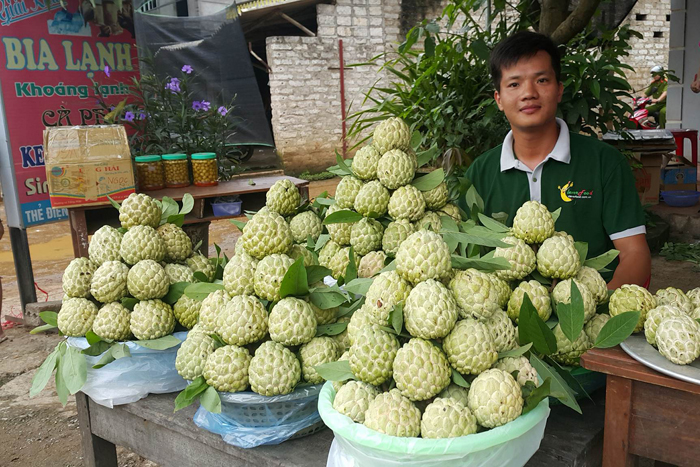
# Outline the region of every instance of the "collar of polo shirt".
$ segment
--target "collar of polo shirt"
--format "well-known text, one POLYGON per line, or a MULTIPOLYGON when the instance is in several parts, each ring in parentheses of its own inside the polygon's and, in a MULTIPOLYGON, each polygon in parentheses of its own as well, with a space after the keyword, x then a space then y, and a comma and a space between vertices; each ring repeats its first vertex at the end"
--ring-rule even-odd
MULTIPOLYGON (((547 160, 552 159, 568 164, 571 158, 570 149, 570 140, 568 127, 562 119, 556 118, 556 121, 560 129, 558 139, 552 151, 535 169, 536 172, 547 160)), ((506 136, 503 143, 501 152, 500 165, 501 172, 511 169, 516 169, 528 172, 533 172, 516 158, 513 149, 513 133, 511 129, 506 136)))

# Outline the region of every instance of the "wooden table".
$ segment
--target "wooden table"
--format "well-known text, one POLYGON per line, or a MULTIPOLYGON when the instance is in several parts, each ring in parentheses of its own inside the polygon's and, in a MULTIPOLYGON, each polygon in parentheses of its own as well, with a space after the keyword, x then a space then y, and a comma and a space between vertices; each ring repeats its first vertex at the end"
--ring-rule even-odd
POLYGON ((592 349, 581 357, 581 363, 586 369, 607 373, 607 389, 604 438, 603 467, 626 467, 635 465, 638 456, 681 466, 700 466, 700 386, 663 375, 633 360, 619 346, 611 349, 592 349))
MULTIPOLYGON (((227 219, 233 216, 215 217, 211 207, 211 201, 218 197, 239 196, 243 202, 243 209, 250 210, 257 210, 265 204, 265 194, 276 181, 287 178, 292 181, 299 189, 303 198, 308 199, 309 195, 308 187, 309 181, 282 175, 265 175, 263 176, 245 176, 224 182, 212 187, 198 187, 193 185, 188 187, 143 192, 154 198, 161 199, 165 195, 179 202, 185 193, 189 193, 193 196, 195 203, 192 212, 185 217, 184 225, 197 228, 201 231, 199 235, 202 240, 202 250, 205 254, 208 250, 208 225, 213 220, 227 219)), ((74 253, 74 257, 88 257, 88 236, 104 224, 119 227, 118 212, 110 205, 99 205, 97 206, 77 206, 68 209, 74 253)))

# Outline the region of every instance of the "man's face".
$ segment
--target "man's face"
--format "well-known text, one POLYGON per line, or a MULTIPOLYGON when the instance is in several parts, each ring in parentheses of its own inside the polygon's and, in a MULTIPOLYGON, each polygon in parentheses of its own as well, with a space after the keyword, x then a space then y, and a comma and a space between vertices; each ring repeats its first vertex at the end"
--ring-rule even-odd
POLYGON ((504 112, 509 122, 513 128, 523 131, 530 131, 540 128, 555 120, 557 105, 561 100, 563 92, 563 84, 558 82, 548 52, 540 51, 532 57, 520 59, 516 64, 508 68, 502 69, 502 76, 500 84, 500 91, 496 91, 494 96, 500 110, 504 112))

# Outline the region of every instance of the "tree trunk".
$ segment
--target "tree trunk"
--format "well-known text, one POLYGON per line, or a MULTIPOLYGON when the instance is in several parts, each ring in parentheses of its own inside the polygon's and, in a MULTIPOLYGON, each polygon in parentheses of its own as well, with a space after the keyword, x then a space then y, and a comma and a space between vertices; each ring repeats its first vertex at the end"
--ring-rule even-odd
POLYGON ((559 26, 555 30, 551 35, 552 40, 558 44, 565 44, 580 32, 584 30, 594 14, 601 0, 580 0, 577 6, 559 26))
POLYGON ((569 14, 568 9, 569 0, 541 0, 541 8, 539 26, 538 32, 542 34, 550 36, 554 33, 558 26, 564 22, 569 14))

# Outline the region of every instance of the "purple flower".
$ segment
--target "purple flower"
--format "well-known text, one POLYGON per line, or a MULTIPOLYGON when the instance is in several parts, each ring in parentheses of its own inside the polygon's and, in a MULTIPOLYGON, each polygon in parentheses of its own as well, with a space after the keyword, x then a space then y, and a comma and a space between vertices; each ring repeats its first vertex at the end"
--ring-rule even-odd
POLYGON ((193 68, 189 65, 184 65, 181 71, 187 74, 191 74, 193 70, 193 68))
POLYGON ((146 114, 142 111, 141 111, 138 116, 139 121, 140 120, 144 120, 146 118, 146 114))
POLYGON ((169 90, 173 93, 177 93, 180 92, 180 80, 177 78, 171 78, 169 82, 166 84, 165 89, 169 90))
POLYGON ((203 112, 204 111, 209 111, 211 105, 209 101, 202 101, 201 103, 203 112))
POLYGON ((129 111, 127 111, 124 116, 124 120, 129 122, 133 122, 135 118, 135 114, 133 112, 129 111))
POLYGON ((203 108, 202 103, 203 102, 197 101, 193 101, 192 105, 192 109, 196 111, 198 111, 202 109, 203 108))
POLYGON ((227 110, 225 106, 220 106, 217 111, 221 116, 226 116, 228 112, 228 108, 227 110))
POLYGON ((108 78, 109 77, 111 76, 111 71, 109 66, 107 65, 106 64, 104 68, 104 72, 108 78))

